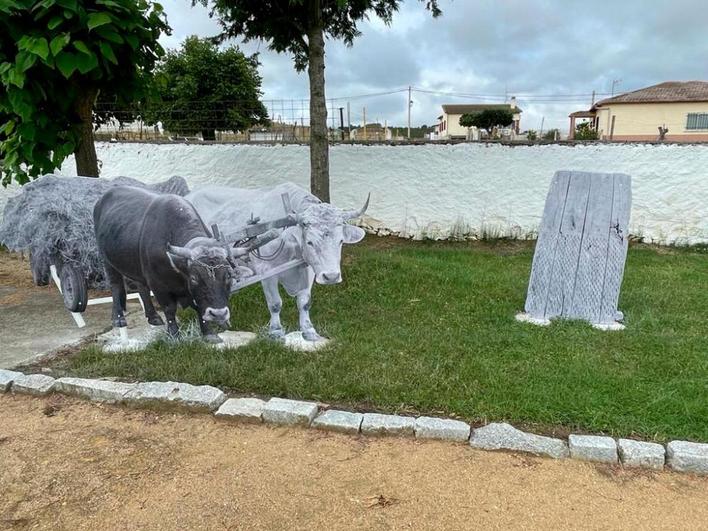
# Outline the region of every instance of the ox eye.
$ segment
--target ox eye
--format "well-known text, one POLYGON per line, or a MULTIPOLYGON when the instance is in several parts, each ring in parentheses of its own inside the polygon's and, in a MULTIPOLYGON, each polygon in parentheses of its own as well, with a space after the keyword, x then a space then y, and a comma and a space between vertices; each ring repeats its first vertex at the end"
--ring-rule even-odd
POLYGON ((307 245, 312 246, 314 246, 314 243, 311 241, 307 241, 307 245))
POLYGON ((190 281, 195 284, 198 283, 198 278, 195 274, 191 274, 190 277, 190 281))

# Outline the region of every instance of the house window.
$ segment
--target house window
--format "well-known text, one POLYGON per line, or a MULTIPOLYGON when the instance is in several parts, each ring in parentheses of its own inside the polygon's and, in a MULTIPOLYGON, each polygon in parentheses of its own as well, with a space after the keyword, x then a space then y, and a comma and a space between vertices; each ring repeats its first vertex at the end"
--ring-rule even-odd
POLYGON ((708 129, 708 113, 689 113, 687 116, 687 121, 686 130, 703 130, 708 129))

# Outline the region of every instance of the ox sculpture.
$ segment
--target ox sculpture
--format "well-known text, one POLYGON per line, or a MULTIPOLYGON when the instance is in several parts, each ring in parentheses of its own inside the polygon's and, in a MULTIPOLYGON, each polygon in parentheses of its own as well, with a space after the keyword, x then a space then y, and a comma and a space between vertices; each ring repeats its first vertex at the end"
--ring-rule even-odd
POLYGON ((226 232, 251 223, 257 223, 259 219, 272 219, 283 214, 283 197, 288 197, 291 211, 287 213, 294 217, 296 225, 278 229, 280 237, 276 240, 271 241, 249 256, 249 266, 260 279, 270 314, 269 334, 278 339, 285 335, 280 318, 282 303, 278 285, 283 286, 288 294, 296 299, 299 315, 299 324, 304 340, 315 341, 322 339, 310 320, 311 292, 313 283, 328 285, 342 282, 341 265, 341 249, 343 244, 352 244, 361 241, 366 233, 362 229, 346 222, 361 217, 368 207, 369 197, 361 210, 343 210, 321 201, 306 190, 292 183, 285 183, 269 189, 241 189, 230 187, 211 186, 196 190, 186 196, 208 225, 216 224, 226 232), (299 260, 304 262, 304 266, 292 268, 286 265, 299 260))
POLYGON ((214 237, 191 204, 179 195, 159 194, 135 187, 121 186, 112 188, 101 197, 94 207, 94 223, 97 242, 110 284, 113 300, 113 327, 127 326, 125 317, 126 299, 125 279, 130 280, 135 285, 144 304, 147 321, 154 326, 164 324, 150 300, 151 290, 165 313, 168 333, 175 338, 179 331, 176 319, 177 307, 192 308, 198 313, 201 333, 207 342, 221 342, 220 338, 210 330, 209 324, 227 325, 230 315, 228 304, 233 279, 253 272, 238 264, 236 260, 246 256, 253 250, 277 237, 277 232, 273 230, 254 238, 243 247, 233 247, 214 237))

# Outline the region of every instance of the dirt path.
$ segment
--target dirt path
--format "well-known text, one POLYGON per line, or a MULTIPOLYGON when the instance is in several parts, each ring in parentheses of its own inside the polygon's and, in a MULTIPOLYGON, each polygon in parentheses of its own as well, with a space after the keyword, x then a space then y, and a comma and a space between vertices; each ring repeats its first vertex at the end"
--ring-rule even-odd
POLYGON ((708 479, 672 473, 634 472, 567 461, 562 462, 517 455, 474 451, 464 446, 409 440, 355 438, 308 430, 226 423, 207 415, 188 415, 129 410, 110 406, 99 406, 60 396, 42 399, 2 394, 0 408, 0 528, 93 529, 392 529, 548 528, 627 529, 708 529, 708 479))

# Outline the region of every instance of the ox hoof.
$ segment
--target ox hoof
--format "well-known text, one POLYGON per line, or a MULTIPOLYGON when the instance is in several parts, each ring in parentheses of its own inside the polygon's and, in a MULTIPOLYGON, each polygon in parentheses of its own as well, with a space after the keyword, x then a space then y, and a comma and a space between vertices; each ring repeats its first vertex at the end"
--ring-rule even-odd
POLYGON ((120 317, 120 318, 113 320, 113 326, 114 328, 118 328, 127 327, 127 322, 125 318, 126 317, 120 317))
POLYGON ((149 316, 147 317, 148 321, 149 324, 153 326, 161 326, 165 325, 163 320, 160 316, 156 314, 157 315, 149 316))
POLYGON ((317 332, 313 330, 308 330, 310 331, 304 331, 302 332, 302 336, 305 340, 313 342, 315 342, 319 341, 323 339, 317 332))
POLYGON ((218 335, 214 334, 208 334, 203 336, 204 341, 210 344, 216 344, 223 343, 223 341, 218 335))
POLYGON ((268 337, 275 340, 281 340, 285 337, 285 333, 283 329, 282 328, 280 329, 272 329, 268 331, 268 337))

